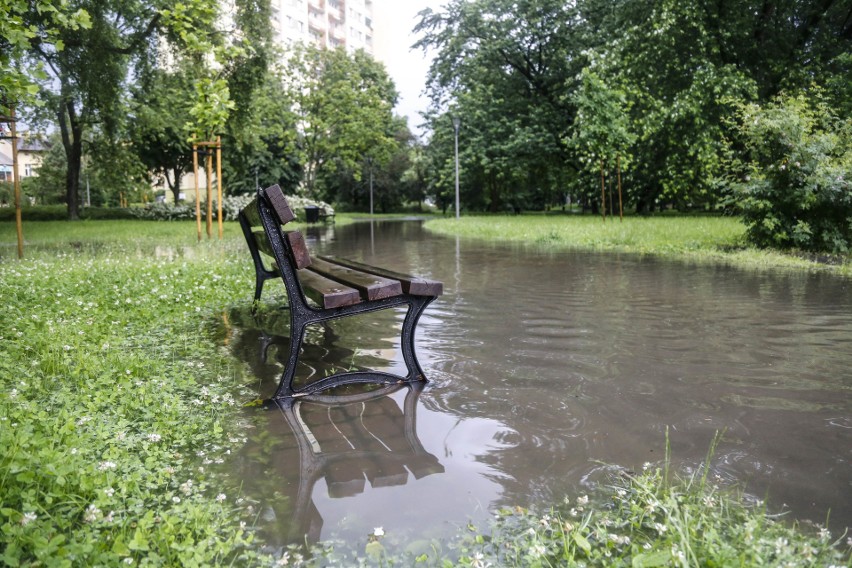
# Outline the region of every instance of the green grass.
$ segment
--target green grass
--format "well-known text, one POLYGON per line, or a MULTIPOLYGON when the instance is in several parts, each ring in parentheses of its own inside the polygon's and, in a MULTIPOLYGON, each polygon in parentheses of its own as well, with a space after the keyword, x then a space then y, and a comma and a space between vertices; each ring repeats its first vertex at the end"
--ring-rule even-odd
POLYGON ((574 249, 650 254, 701 262, 716 262, 757 269, 772 268, 831 271, 839 274, 852 275, 852 260, 847 256, 839 265, 817 262, 789 253, 751 248, 744 245, 744 227, 737 217, 693 216, 625 217, 624 221, 608 218, 606 222, 595 216, 554 216, 522 215, 518 216, 466 216, 459 219, 438 219, 426 221, 426 228, 441 234, 488 240, 522 243, 551 250, 574 249))
MULTIPOLYGON (((4 261, 0 263, 0 292, 4 305, 0 328, 0 494, 0 565, 105 566, 118 564, 204 566, 258 560, 248 529, 253 521, 237 490, 212 475, 204 460, 221 460, 242 442, 237 434, 232 361, 221 354, 203 326, 228 304, 245 299, 253 278, 243 260, 219 244, 192 245, 192 254, 158 255, 150 245, 137 252, 140 236, 124 223, 29 223, 28 238, 40 244, 29 247, 24 261, 10 260, 9 227, 2 226, 4 261), (68 246, 81 241, 95 246, 68 246)), ((191 239, 177 234, 178 225, 161 225, 172 236, 145 237, 176 250, 191 239)))
MULTIPOLYGON (((253 535, 254 515, 252 496, 242 494, 237 481, 214 473, 213 465, 233 458, 248 436, 238 417, 238 406, 255 395, 240 388, 241 365, 220 348, 210 329, 235 304, 247 304, 253 285, 253 274, 237 224, 225 224, 225 240, 197 241, 194 222, 107 221, 27 223, 25 259, 16 261, 14 224, 0 223, 0 297, 5 305, 0 321, 0 566, 159 566, 268 565, 286 558, 290 565, 299 565, 299 554, 309 565, 540 566, 778 566, 849 565, 848 543, 820 529, 776 521, 701 476, 670 482, 667 473, 652 466, 636 476, 623 470, 596 493, 569 499, 542 512, 519 509, 499 511, 493 526, 469 527, 448 541, 397 543, 391 526, 355 547, 323 545, 309 552, 297 546, 270 557, 253 535)), ((507 229, 521 230, 523 220, 490 218, 507 229)))

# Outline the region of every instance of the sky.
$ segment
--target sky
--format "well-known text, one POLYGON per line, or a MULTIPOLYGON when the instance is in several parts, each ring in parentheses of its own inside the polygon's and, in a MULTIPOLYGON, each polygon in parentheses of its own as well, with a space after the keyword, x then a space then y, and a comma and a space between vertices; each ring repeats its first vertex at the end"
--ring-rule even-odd
POLYGON ((412 31, 418 20, 417 13, 428 7, 438 11, 448 0, 378 0, 375 5, 374 14, 378 24, 384 32, 383 37, 378 38, 380 43, 376 51, 383 61, 400 94, 399 101, 395 110, 396 114, 408 117, 408 123, 413 132, 423 134, 418 126, 422 120, 417 113, 427 109, 428 99, 422 94, 431 57, 418 49, 412 51, 411 46, 418 38, 412 31))

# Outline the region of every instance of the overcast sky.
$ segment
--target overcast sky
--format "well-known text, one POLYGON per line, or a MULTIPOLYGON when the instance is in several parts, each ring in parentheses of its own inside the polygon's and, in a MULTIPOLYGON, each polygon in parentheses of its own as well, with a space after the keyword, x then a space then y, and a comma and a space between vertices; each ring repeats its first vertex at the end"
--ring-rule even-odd
POLYGON ((397 114, 408 117, 409 126, 415 133, 420 132, 417 125, 422 121, 417 114, 426 109, 429 103, 422 94, 429 65, 430 58, 424 55, 421 50, 411 50, 410 46, 419 38, 413 34, 412 29, 418 21, 417 13, 428 7, 437 11, 447 0, 378 0, 374 13, 378 24, 384 32, 383 37, 378 38, 381 43, 377 55, 383 58, 385 64, 400 93, 400 99, 395 110, 397 114))

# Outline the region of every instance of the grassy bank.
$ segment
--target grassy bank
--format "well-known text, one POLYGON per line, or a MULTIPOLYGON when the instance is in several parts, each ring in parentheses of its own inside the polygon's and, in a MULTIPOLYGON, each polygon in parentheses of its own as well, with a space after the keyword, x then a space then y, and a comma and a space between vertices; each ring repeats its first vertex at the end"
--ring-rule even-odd
POLYGON ((747 268, 775 268, 828 271, 852 276, 852 261, 848 256, 844 259, 831 258, 831 263, 822 262, 821 258, 812 259, 775 251, 759 250, 744 245, 744 226, 737 218, 705 216, 671 217, 626 217, 623 222, 608 218, 606 222, 595 216, 473 216, 456 219, 438 219, 426 221, 426 228, 441 234, 497 241, 517 242, 554 250, 565 249, 576 249, 650 254, 701 262, 720 262, 747 268))
MULTIPOLYGON (((32 222, 25 227, 28 245, 25 260, 14 260, 14 225, 0 224, 0 296, 6 308, 0 316, 0 565, 16 566, 140 566, 300 565, 307 552, 297 547, 269 555, 253 537, 253 496, 240 493, 239 482, 213 473, 214 465, 231 459, 244 444, 247 431, 238 419, 238 407, 254 398, 251 392, 240 393, 238 362, 220 348, 208 329, 235 304, 247 304, 254 278, 237 224, 225 224, 225 241, 197 241, 193 222, 32 222)), ((544 513, 517 509, 500 511, 493 526, 468 528, 446 542, 396 542, 390 526, 354 545, 320 547, 307 565, 487 566, 610 566, 849 565, 848 545, 823 531, 774 521, 699 477, 670 483, 665 471, 650 465, 640 475, 615 475, 612 486, 558 503, 544 513)))
POLYGON ((31 236, 60 243, 58 249, 30 250, 26 259, 0 261, 0 297, 5 305, 0 332, 3 355, 0 366, 0 564, 64 566, 155 565, 205 566, 258 560, 245 524, 253 522, 240 495, 209 475, 208 462, 224 459, 241 441, 233 424, 236 408, 230 363, 202 331, 203 322, 236 298, 243 299, 252 284, 243 264, 216 246, 194 245, 192 255, 158 258, 150 249, 136 253, 137 235, 116 225, 63 224, 29 225, 31 236), (66 242, 96 242, 108 228, 114 244, 101 247, 68 247, 66 242))

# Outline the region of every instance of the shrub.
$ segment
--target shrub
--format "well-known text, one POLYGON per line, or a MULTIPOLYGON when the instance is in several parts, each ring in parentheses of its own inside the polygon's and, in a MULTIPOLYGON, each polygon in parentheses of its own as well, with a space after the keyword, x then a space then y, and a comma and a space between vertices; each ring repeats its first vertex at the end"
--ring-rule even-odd
MULTIPOLYGON (((190 220, 195 219, 195 203, 175 205, 164 203, 153 203, 142 207, 130 210, 132 215, 140 219, 161 220, 190 220)), ((227 220, 236 220, 239 212, 244 207, 255 197, 252 193, 243 195, 225 196, 222 203, 223 218, 227 220)), ((334 214, 334 209, 328 204, 324 202, 295 196, 288 196, 287 200, 297 217, 304 219, 304 207, 309 206, 315 206, 325 210, 326 214, 334 214)), ((207 209, 206 202, 201 202, 201 215, 205 218, 207 209)), ((217 209, 217 203, 214 199, 213 205, 214 217, 217 209)))
POLYGON ((822 100, 818 91, 810 96, 781 96, 763 107, 753 103, 740 108, 740 128, 747 155, 741 179, 735 187, 739 196, 749 240, 757 246, 791 248, 815 251, 848 252, 852 244, 852 118, 838 118, 822 100))

